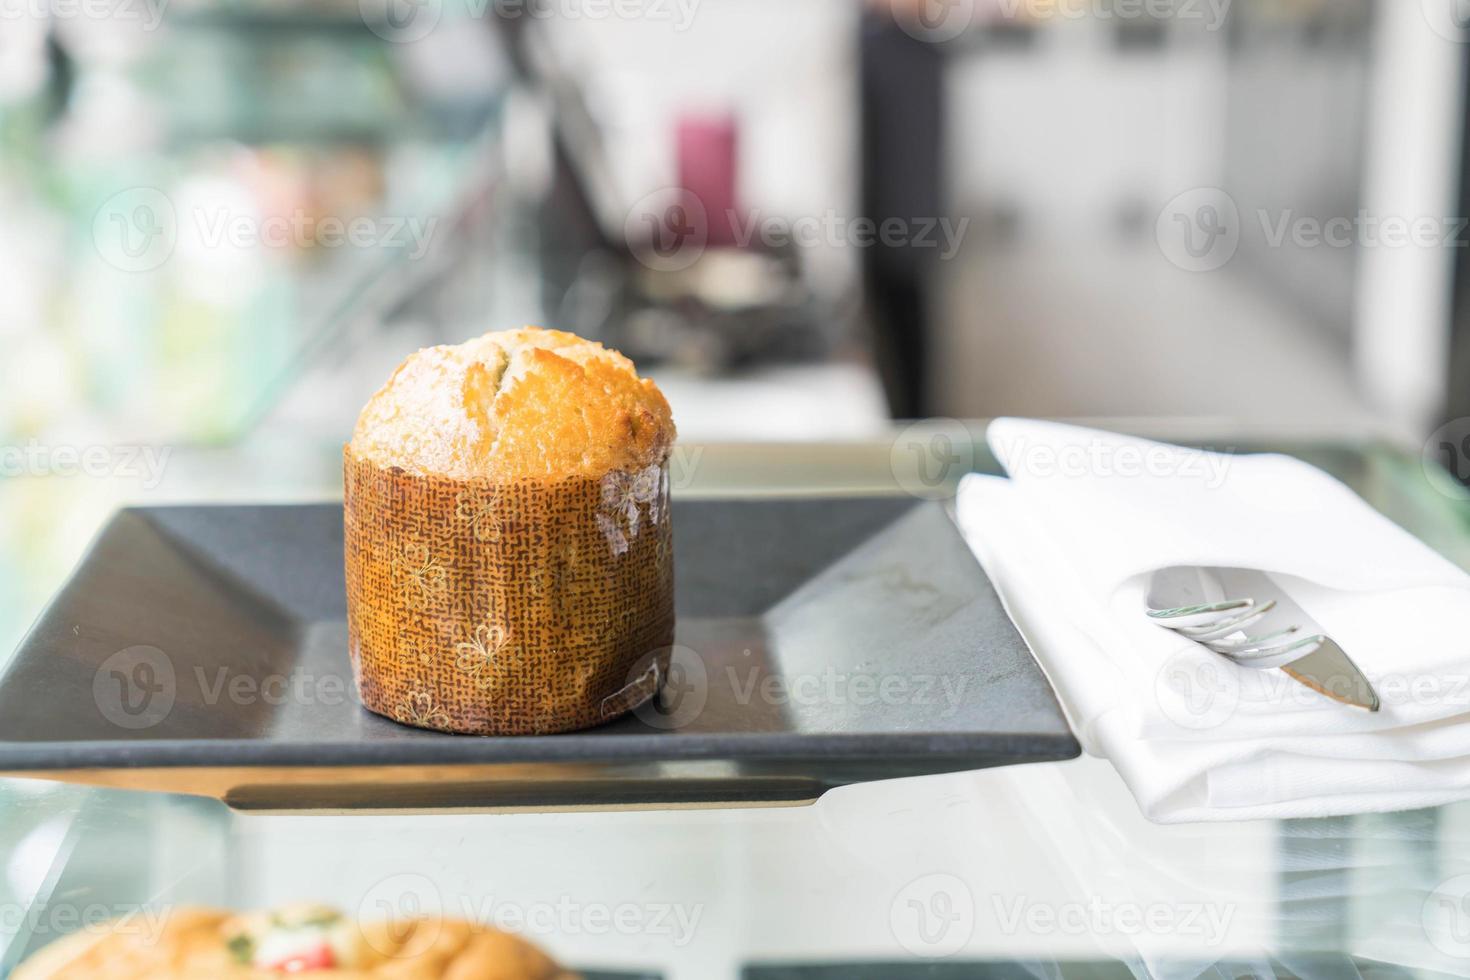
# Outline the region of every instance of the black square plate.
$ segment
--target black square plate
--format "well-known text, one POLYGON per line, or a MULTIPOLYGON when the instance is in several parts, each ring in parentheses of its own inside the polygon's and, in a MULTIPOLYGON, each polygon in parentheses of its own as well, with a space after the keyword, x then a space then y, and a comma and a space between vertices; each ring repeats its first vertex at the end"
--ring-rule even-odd
POLYGON ((854 782, 1073 757, 1079 750, 1049 687, 942 505, 905 498, 755 499, 675 502, 677 645, 670 686, 660 704, 599 728, 565 735, 506 738, 454 736, 407 728, 363 710, 356 699, 347 658, 340 505, 171 507, 123 510, 105 527, 79 567, 26 638, 0 682, 0 772, 95 784, 209 795, 242 810, 383 809, 790 804, 813 800, 831 787, 854 782))

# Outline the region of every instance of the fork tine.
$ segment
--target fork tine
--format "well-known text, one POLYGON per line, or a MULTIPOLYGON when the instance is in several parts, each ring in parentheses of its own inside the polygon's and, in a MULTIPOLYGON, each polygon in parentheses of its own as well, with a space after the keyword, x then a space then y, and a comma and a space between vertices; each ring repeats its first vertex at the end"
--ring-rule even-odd
POLYGON ((1293 641, 1260 650, 1244 655, 1239 655, 1227 653, 1222 655, 1243 666, 1258 669, 1266 669, 1291 664, 1312 653, 1326 642, 1326 638, 1320 634, 1313 634, 1293 641))
POLYGON ((1182 634, 1200 642, 1207 642, 1229 636, 1233 632, 1244 630, 1248 626, 1262 618, 1276 606, 1276 600, 1270 600, 1259 606, 1254 606, 1219 621, 1215 625, 1192 627, 1174 627, 1182 634))
POLYGON ((1248 659, 1256 655, 1268 655, 1278 649, 1295 641, 1300 630, 1296 625, 1289 628, 1262 636, 1246 636, 1239 639, 1223 639, 1208 641, 1204 644, 1216 652, 1232 656, 1238 659, 1248 659))
POLYGON ((1253 599, 1237 599, 1205 604, 1164 609, 1148 609, 1147 616, 1161 625, 1176 629, 1184 627, 1201 627, 1217 623, 1224 614, 1230 614, 1253 607, 1253 599))

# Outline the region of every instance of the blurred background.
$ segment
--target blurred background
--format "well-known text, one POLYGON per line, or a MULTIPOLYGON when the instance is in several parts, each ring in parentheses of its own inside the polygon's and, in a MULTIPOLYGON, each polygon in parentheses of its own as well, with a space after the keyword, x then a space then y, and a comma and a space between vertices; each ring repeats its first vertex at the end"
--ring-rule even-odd
MULTIPOLYGON (((340 492, 340 451, 361 406, 410 350, 530 322, 572 330, 624 350, 668 393, 684 443, 747 442, 710 481, 753 487, 784 468, 807 480, 829 446, 872 445, 881 470, 904 420, 1018 414, 1076 419, 1225 448, 1300 445, 1400 521, 1428 456, 1470 479, 1470 262, 1465 144, 1470 2, 1459 0, 0 0, 0 662, 7 656, 113 509, 132 502, 327 500, 340 492), (1408 447, 1378 469, 1332 445, 1408 447)), ((508 896, 596 895, 623 882, 711 906, 703 941, 680 951, 586 937, 557 940, 578 963, 665 964, 671 976, 713 976, 711 963, 893 952, 869 901, 918 867, 963 865, 1056 903, 1077 895, 1230 894, 1243 911, 1225 955, 1279 938, 1407 962, 1424 945, 1418 910, 1428 840, 1464 841, 1467 813, 1232 828, 1233 846, 1144 824, 1109 771, 1024 767, 991 771, 973 789, 857 787, 808 811, 526 815, 500 834, 450 817, 240 819, 202 803, 6 781, 2 908, 45 894, 266 903, 358 888, 390 858, 413 870, 494 869, 508 896), (1108 793, 1126 832, 1076 818, 1108 793)), ((982 930, 984 955, 1096 957, 1089 937, 1036 941, 982 930)), ((0 971, 31 940, 0 923, 0 971)), ((1440 486, 1453 522, 1470 522, 1469 498, 1440 486)), ((1196 955, 1186 937, 1164 937, 1167 957, 1196 955)), ((1338 960, 1300 975, 1348 975, 1338 960)))
POLYGON ((686 441, 882 439, 897 419, 1015 414, 1208 426, 1225 433, 1341 435, 1421 444, 1442 425, 1470 414, 1463 142, 1470 5, 1457 0, 320 0, 0 0, 0 458, 1 639, 14 641, 110 509, 127 500, 320 497, 336 492, 341 446, 361 405, 409 350, 528 322, 572 330, 622 349, 662 383, 686 441))

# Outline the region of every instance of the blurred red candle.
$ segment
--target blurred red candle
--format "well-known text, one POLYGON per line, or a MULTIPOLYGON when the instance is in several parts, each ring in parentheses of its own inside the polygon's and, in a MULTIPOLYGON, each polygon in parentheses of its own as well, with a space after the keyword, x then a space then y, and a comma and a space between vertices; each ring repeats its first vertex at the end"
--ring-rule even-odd
POLYGON ((737 125, 733 112, 684 114, 676 120, 676 153, 679 183, 694 221, 703 225, 707 235, 706 242, 712 246, 728 246, 736 244, 737 212, 738 150, 737 125))

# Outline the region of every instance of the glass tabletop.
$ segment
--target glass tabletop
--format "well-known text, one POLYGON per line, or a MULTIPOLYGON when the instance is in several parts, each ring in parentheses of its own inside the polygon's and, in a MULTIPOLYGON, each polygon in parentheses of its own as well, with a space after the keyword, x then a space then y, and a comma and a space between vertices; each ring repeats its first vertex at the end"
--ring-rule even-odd
MULTIPOLYGON (((807 806, 750 809, 360 816, 239 814, 213 801, 13 780, 0 782, 6 859, 0 886, 5 966, 57 936, 132 912, 142 925, 189 903, 253 908, 314 899, 369 917, 435 910, 522 931, 589 976, 804 978, 1195 976, 1430 976, 1470 974, 1470 805, 1350 818, 1165 826, 1148 823, 1108 762, 1085 757, 1070 761, 844 787, 807 806)), ((945 422, 895 428, 889 439, 843 443, 680 445, 673 468, 678 494, 704 496, 802 492, 946 496, 964 471, 997 469, 979 445, 984 423, 945 422)), ((1281 450, 1321 466, 1454 560, 1470 566, 1466 507, 1412 449, 1377 442, 1231 438, 1197 428, 1196 438, 1125 420, 1115 427, 1238 451, 1281 450)), ((264 439, 227 451, 181 450, 144 500, 330 499, 338 491, 337 446, 264 439)), ((81 546, 58 538, 24 615, 33 614, 81 546)), ((138 498, 137 488, 124 480, 92 489, 94 510, 138 498)))

